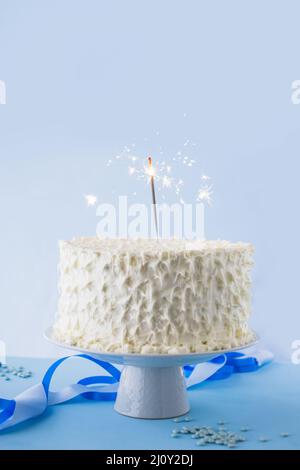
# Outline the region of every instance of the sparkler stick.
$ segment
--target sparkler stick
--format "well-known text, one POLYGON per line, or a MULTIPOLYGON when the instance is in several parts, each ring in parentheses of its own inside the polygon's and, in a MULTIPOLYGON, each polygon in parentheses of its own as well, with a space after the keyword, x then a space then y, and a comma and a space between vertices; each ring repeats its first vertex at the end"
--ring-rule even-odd
POLYGON ((158 237, 158 224, 157 211, 157 207, 156 198, 154 181, 155 173, 154 168, 153 170, 152 158, 150 155, 148 158, 148 173, 150 178, 150 182, 152 195, 152 201, 154 213, 155 224, 157 239, 158 237))

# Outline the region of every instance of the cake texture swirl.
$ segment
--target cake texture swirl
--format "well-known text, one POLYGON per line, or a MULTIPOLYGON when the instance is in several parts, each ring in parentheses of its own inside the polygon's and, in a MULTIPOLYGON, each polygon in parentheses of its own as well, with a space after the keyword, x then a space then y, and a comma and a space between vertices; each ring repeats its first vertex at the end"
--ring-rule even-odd
POLYGON ((203 352, 243 346, 255 338, 248 324, 251 308, 251 284, 250 273, 253 262, 253 248, 251 244, 222 241, 210 241, 107 239, 87 237, 60 242, 59 285, 59 305, 53 331, 56 339, 67 344, 103 352, 159 353, 164 354, 203 352))

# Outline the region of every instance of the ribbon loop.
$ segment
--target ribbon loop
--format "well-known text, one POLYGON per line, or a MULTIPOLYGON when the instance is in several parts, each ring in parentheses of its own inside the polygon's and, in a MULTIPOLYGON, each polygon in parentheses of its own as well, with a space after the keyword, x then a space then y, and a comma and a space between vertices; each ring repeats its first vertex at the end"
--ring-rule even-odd
MULTIPOLYGON (((98 365, 109 373, 114 378, 116 382, 119 382, 121 373, 116 367, 109 363, 100 360, 88 355, 84 354, 75 355, 62 358, 58 360, 49 367, 43 378, 42 383, 44 387, 46 395, 48 396, 50 385, 54 374, 57 369, 62 363, 71 358, 81 358, 93 362, 98 365)), ((102 383, 106 383, 103 380, 102 383)))

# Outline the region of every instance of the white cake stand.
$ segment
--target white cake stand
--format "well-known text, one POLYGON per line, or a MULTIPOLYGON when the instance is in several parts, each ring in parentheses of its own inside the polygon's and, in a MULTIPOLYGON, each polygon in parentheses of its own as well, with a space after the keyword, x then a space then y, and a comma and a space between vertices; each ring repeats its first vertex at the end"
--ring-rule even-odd
POLYGON ((172 418, 186 414, 190 409, 182 367, 187 364, 191 365, 209 361, 221 354, 248 348, 257 343, 258 338, 246 345, 228 350, 215 351, 204 353, 180 354, 143 354, 121 353, 110 353, 76 347, 54 340, 51 327, 45 331, 45 338, 52 343, 60 347, 87 354, 104 361, 124 365, 122 372, 115 405, 115 410, 121 414, 135 418, 156 419, 172 418))

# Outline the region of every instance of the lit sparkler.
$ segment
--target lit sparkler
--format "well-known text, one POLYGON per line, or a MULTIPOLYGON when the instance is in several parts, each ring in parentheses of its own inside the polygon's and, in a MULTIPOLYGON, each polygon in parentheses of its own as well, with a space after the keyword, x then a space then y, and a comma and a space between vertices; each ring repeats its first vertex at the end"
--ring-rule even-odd
MULTIPOLYGON (((152 159, 146 166, 144 156, 139 156, 135 142, 124 146, 122 151, 112 159, 117 163, 124 162, 128 162, 127 170, 129 175, 135 179, 151 183, 155 181, 155 188, 157 192, 161 192, 161 199, 165 200, 165 193, 167 190, 175 196, 182 205, 185 199, 184 194, 185 186, 182 172, 178 173, 178 169, 182 168, 184 172, 193 170, 197 162, 189 153, 190 149, 194 153, 194 148, 197 144, 190 139, 186 139, 180 148, 167 160, 163 159, 164 152, 161 145, 157 147, 157 153, 160 158, 155 160, 155 169, 152 164, 152 159)), ((209 183, 211 178, 205 174, 200 174, 201 186, 198 192, 198 196, 197 200, 204 203, 211 204, 212 200, 212 187, 209 183)), ((145 138, 143 142, 149 142, 149 138, 145 138)), ((108 160, 108 166, 112 164, 112 160, 108 160)), ((158 136, 158 131, 154 133, 158 136)))
POLYGON ((152 196, 152 201, 154 213, 155 224, 157 239, 158 237, 158 226, 157 211, 156 198, 154 180, 155 174, 155 170, 153 166, 152 158, 150 155, 148 158, 148 170, 147 174, 149 175, 150 179, 151 190, 152 196))

